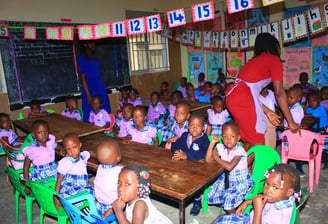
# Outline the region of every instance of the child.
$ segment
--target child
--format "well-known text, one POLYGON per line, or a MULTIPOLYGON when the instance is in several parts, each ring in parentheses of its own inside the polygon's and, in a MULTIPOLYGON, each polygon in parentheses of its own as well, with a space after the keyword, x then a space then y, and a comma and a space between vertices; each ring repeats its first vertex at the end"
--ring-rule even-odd
POLYGON ((207 109, 208 119, 208 124, 206 129, 206 133, 208 136, 213 134, 218 135, 220 136, 222 131, 222 126, 227 120, 230 116, 228 112, 225 108, 225 104, 222 98, 218 96, 215 96, 211 98, 211 109, 207 109))
POLYGON ((167 120, 169 117, 169 121, 165 123, 169 124, 174 121, 174 118, 177 104, 183 99, 183 96, 181 92, 179 91, 173 91, 171 95, 171 103, 168 108, 168 113, 165 114, 165 118, 163 119, 167 120))
POLYGON ((309 77, 308 79, 308 74, 305 72, 301 72, 303 73, 300 73, 299 79, 302 89, 303 95, 307 96, 309 93, 314 92, 318 92, 318 88, 313 85, 309 83, 308 84, 309 77))
POLYGON ((169 86, 168 82, 164 81, 161 83, 160 89, 160 93, 161 91, 165 91, 168 90, 169 86))
POLYGON ((321 100, 320 105, 322 105, 326 110, 328 113, 328 86, 325 86, 321 88, 320 94, 321 100))
MULTIPOLYGON (((270 89, 268 88, 271 88, 271 83, 270 85, 263 88, 261 92, 260 91, 259 101, 265 106, 269 109, 274 112, 276 111, 275 108, 277 105, 276 98, 275 100, 274 92, 270 89)), ((276 134, 276 126, 272 124, 268 117, 266 116, 265 115, 267 127, 266 131, 264 135, 265 143, 265 145, 269 146, 274 149, 276 148, 276 139, 277 141, 276 134)))
POLYGON ((116 133, 119 131, 118 135, 116 136, 121 138, 127 136, 127 128, 133 124, 132 113, 133 109, 133 105, 129 103, 128 103, 124 105, 122 109, 122 115, 116 119, 116 125, 114 133, 116 133))
POLYGON ((170 100, 169 91, 167 90, 161 90, 160 92, 160 96, 161 100, 165 100, 166 101, 170 100))
POLYGON ((195 95, 195 92, 194 87, 192 83, 188 83, 187 86, 187 97, 184 99, 187 101, 198 101, 198 96, 195 95))
POLYGON ((318 122, 316 122, 312 127, 315 131, 320 132, 325 132, 326 128, 328 125, 328 120, 327 113, 324 107, 320 105, 320 100, 319 93, 315 92, 308 94, 308 105, 309 106, 305 107, 305 116, 312 116, 320 121, 318 122))
POLYGON ((129 91, 128 87, 124 87, 120 89, 121 93, 121 98, 118 103, 119 104, 118 107, 117 113, 119 117, 121 115, 123 106, 129 102, 129 91))
POLYGON ((30 108, 31 108, 29 112, 26 115, 27 118, 36 118, 41 117, 49 115, 48 114, 45 109, 41 108, 41 102, 38 100, 32 100, 30 104, 30 108))
POLYGON ((208 81, 206 82, 205 83, 203 87, 202 96, 204 96, 208 98, 209 100, 211 97, 211 89, 212 83, 208 81))
POLYGON ((127 135, 127 137, 123 142, 128 145, 130 140, 146 144, 151 144, 158 145, 158 139, 156 133, 156 128, 153 127, 145 123, 146 119, 146 112, 144 107, 142 106, 136 106, 133 111, 133 124, 127 128, 128 137, 127 135))
POLYGON ((214 160, 222 166, 226 170, 215 182, 212 186, 208 194, 208 204, 216 204, 223 205, 223 207, 228 214, 235 213, 236 209, 243 201, 245 197, 251 190, 253 183, 251 176, 248 170, 247 159, 247 155, 243 147, 237 142, 240 140, 239 127, 235 122, 230 121, 224 124, 222 128, 222 138, 223 144, 217 144, 219 137, 213 134, 211 140, 206 156, 206 163, 214 160), (214 149, 216 145, 217 149, 214 149))
POLYGON ((78 120, 82 120, 82 118, 79 109, 78 111, 78 106, 77 99, 73 97, 70 97, 66 99, 66 107, 61 113, 63 116, 78 120))
POLYGON ((218 96, 220 96, 223 100, 224 98, 224 97, 221 93, 221 86, 219 84, 215 83, 211 85, 210 94, 211 92, 211 97, 218 96))
POLYGON ((129 93, 129 97, 128 102, 132 104, 135 107, 139 105, 142 105, 142 100, 139 96, 139 93, 137 89, 135 88, 131 88, 130 92, 129 93))
POLYGON ((98 162, 100 163, 98 167, 96 176, 94 180, 95 195, 96 199, 96 204, 99 214, 104 218, 105 218, 112 213, 112 202, 118 198, 117 189, 118 177, 122 167, 117 165, 121 161, 121 156, 120 149, 118 143, 114 140, 108 140, 97 146, 96 155, 98 162))
MULTIPOLYGON (((204 116, 201 114, 196 112, 191 114, 189 121, 188 128, 188 132, 183 133, 181 137, 177 139, 177 141, 172 143, 171 150, 173 154, 172 159, 175 160, 197 160, 204 159, 206 154, 207 149, 209 144, 208 136, 204 132, 204 116)), ((190 210, 190 214, 196 216, 199 214, 201 207, 201 193, 195 197, 192 209, 190 210)))
POLYGON ((198 88, 199 88, 205 85, 206 80, 205 79, 205 75, 202 71, 200 74, 199 72, 198 79, 198 88))
POLYGON ((219 93, 224 94, 225 90, 227 89, 227 85, 226 78, 224 74, 225 73, 219 73, 219 75, 216 83, 220 85, 221 89, 221 92, 219 93))
POLYGON ((154 123, 156 127, 157 126, 162 118, 163 118, 166 111, 165 107, 164 106, 160 101, 160 96, 159 92, 155 91, 151 93, 151 102, 149 106, 147 116, 149 124, 154 123))
MULTIPOLYGON (((28 146, 23 149, 23 153, 25 157, 24 164, 23 173, 23 177, 27 180, 33 180, 33 181, 51 177, 57 178, 57 165, 55 161, 55 150, 57 146, 56 140, 54 135, 49 134, 49 129, 48 124, 45 120, 36 119, 32 124, 32 134, 34 141, 32 145, 28 146), (29 169, 32 162, 34 168, 31 177, 29 174, 29 169)), ((25 192, 29 195, 31 190, 25 187, 25 192)))
POLYGON ((255 196, 252 199, 244 201, 237 210, 236 214, 223 216, 214 223, 233 223, 237 224, 252 223, 261 223, 274 224, 272 223, 286 224, 290 224, 294 206, 294 198, 299 201, 300 197, 300 178, 296 169, 286 164, 279 164, 274 166, 266 172, 265 176, 266 176, 263 193, 255 196), (243 214, 248 205, 253 205, 254 208, 250 214, 243 214))
MULTIPOLYGON (((67 154, 66 156, 59 161, 57 171, 57 180, 55 188, 56 192, 61 194, 65 198, 72 196, 80 192, 85 191, 89 191, 94 196, 94 191, 92 187, 88 184, 87 162, 90 157, 90 153, 87 151, 80 152, 81 147, 82 145, 77 134, 73 133, 68 133, 63 136, 63 145, 67 154)), ((58 200, 55 200, 55 205, 58 210, 60 204, 58 200)))
POLYGON ((109 127, 112 121, 108 113, 105 109, 102 109, 102 100, 101 96, 96 96, 92 97, 92 105, 91 105, 93 110, 90 111, 89 119, 89 123, 91 123, 97 126, 107 128, 109 127))
MULTIPOLYGON (((21 146, 23 142, 23 138, 18 136, 18 134, 12 130, 12 125, 11 120, 8 114, 2 113, 0 113, 0 138, 1 138, 11 146, 13 147, 11 148, 17 150, 17 153, 11 153, 9 152, 11 157, 16 159, 19 160, 24 160, 25 158, 23 154, 20 150, 20 146, 21 146)), ((11 162, 14 167, 12 168, 17 169, 22 169, 23 167, 23 162, 20 162, 13 160, 11 162)))
POLYGON ((119 223, 134 223, 157 224, 171 224, 172 222, 158 210, 152 203, 149 197, 151 184, 148 170, 144 167, 137 165, 130 165, 123 168, 119 174, 118 187, 118 199, 113 202, 113 209, 115 213, 117 219, 119 223))
POLYGON ((162 138, 162 142, 164 146, 165 144, 165 148, 170 149, 173 142, 176 142, 179 137, 184 133, 188 131, 188 119, 190 115, 190 105, 186 102, 179 102, 176 107, 174 118, 172 122, 167 126, 166 126, 161 129, 158 130, 160 131, 162 138))
POLYGON ((179 91, 183 94, 183 98, 186 98, 187 96, 186 90, 187 84, 187 79, 186 77, 182 77, 181 79, 181 83, 179 87, 178 86, 177 91, 179 91))
MULTIPOLYGON (((301 125, 302 120, 304 116, 304 112, 303 108, 300 103, 300 102, 302 98, 302 89, 298 86, 293 85, 288 91, 287 94, 287 98, 290 111, 293 119, 296 124, 301 125)), ((287 128, 288 124, 286 120, 284 120, 284 127, 287 128)))

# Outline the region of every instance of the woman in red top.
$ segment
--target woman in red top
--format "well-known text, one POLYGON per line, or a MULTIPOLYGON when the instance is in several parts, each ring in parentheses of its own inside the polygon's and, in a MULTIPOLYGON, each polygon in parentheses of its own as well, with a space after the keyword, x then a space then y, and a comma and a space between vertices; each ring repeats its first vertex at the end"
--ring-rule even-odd
POLYGON ((266 130, 266 125, 265 114, 274 125, 279 123, 278 115, 260 103, 259 98, 261 90, 270 83, 273 82, 274 90, 277 101, 292 131, 296 131, 300 128, 293 120, 288 106, 286 93, 283 87, 283 71, 282 64, 279 57, 280 55, 280 48, 279 43, 275 37, 268 33, 262 33, 257 36, 254 49, 255 55, 240 71, 238 78, 235 81, 226 91, 226 104, 236 123, 239 125, 241 138, 244 142, 244 146, 246 150, 255 145, 264 144, 264 134, 266 130))

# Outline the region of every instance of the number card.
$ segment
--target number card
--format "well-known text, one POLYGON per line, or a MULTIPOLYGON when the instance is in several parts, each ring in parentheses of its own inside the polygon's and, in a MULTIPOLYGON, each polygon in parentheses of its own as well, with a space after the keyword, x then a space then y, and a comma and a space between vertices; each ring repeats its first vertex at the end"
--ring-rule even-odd
POLYGON ((0 36, 5 37, 9 37, 9 33, 8 26, 7 24, 0 24, 0 36))
POLYGON ((125 37, 127 35, 126 30, 126 22, 124 21, 120 21, 116 22, 112 22, 111 24, 112 28, 112 37, 125 37))
POLYGON ((104 23, 100 24, 94 25, 94 39, 96 39, 107 38, 111 36, 110 29, 110 23, 104 23))
POLYGON ((233 13, 241 11, 252 8, 254 7, 254 3, 253 0, 227 0, 228 13, 230 14, 233 13))
POLYGON ((65 26, 61 27, 61 40, 73 40, 74 38, 74 26, 65 26))
POLYGON ((215 11, 213 1, 208 2, 194 5, 192 7, 193 23, 207 20, 211 20, 215 18, 215 11))
POLYGON ((231 30, 230 33, 230 44, 231 48, 237 48, 238 46, 238 31, 236 30, 231 30))
POLYGON ((219 32, 217 31, 213 31, 212 34, 212 48, 218 48, 219 46, 219 32))
POLYGON ((247 29, 241 29, 240 31, 239 29, 240 42, 240 46, 243 50, 244 49, 249 47, 248 35, 248 33, 247 29))
POLYGON ((131 35, 144 33, 146 32, 145 19, 144 17, 138 17, 140 18, 136 18, 127 20, 127 25, 128 35, 131 35))
POLYGON ((179 26, 187 24, 186 23, 185 13, 183 8, 180 9, 172 10, 173 11, 168 11, 167 14, 168 24, 170 28, 179 26))
POLYGON ((147 16, 146 19, 147 32, 156 32, 162 30, 162 26, 161 21, 160 14, 156 14, 156 15, 147 16))
POLYGON ((79 25, 78 27, 77 25, 79 38, 81 40, 87 40, 94 39, 94 32, 93 25, 79 25))
POLYGON ((297 16, 293 17, 294 26, 294 30, 295 36, 297 39, 308 36, 307 26, 306 17, 305 19, 305 14, 301 14, 299 15, 295 15, 297 16))
POLYGON ((284 1, 285 0, 262 0, 263 6, 266 6, 274 4, 280 2, 284 1))
POLYGON ((287 18, 281 21, 281 22, 283 38, 282 38, 284 43, 286 43, 294 40, 294 36, 293 29, 292 19, 291 18, 287 18))
POLYGON ((60 32, 59 27, 46 27, 46 39, 53 40, 60 40, 60 32))
POLYGON ((24 39, 29 39, 36 40, 36 27, 34 26, 24 26, 24 39))

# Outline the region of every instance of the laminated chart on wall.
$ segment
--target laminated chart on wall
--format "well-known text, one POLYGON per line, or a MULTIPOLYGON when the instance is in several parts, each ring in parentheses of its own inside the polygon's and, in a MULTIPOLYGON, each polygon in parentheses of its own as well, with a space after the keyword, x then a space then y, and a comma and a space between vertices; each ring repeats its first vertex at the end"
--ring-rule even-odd
POLYGON ((190 76, 190 82, 197 82, 198 74, 202 72, 205 72, 204 59, 204 53, 191 53, 189 54, 190 60, 189 58, 190 76))
POLYGON ((244 51, 228 51, 226 55, 227 59, 227 77, 230 78, 236 78, 238 75, 240 70, 245 64, 245 55, 244 51))
POLYGON ((222 53, 207 53, 207 69, 208 81, 209 81, 213 83, 217 82, 218 74, 222 72, 223 66, 223 58, 222 53))
POLYGON ((327 86, 328 84, 328 46, 320 46, 316 47, 313 47, 312 50, 312 83, 317 86, 321 87, 322 86, 327 86))

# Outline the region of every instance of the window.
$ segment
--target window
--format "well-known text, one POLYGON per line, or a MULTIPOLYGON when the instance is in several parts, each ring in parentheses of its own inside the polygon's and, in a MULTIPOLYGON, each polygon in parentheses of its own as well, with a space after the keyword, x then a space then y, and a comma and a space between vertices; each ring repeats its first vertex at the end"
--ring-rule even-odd
MULTIPOLYGON (((128 43, 130 63, 130 69, 132 74, 144 72, 149 72, 163 70, 168 70, 169 68, 168 55, 167 38, 161 35, 161 33, 156 33, 148 33, 128 36, 128 43)), ((127 11, 127 19, 141 17, 151 15, 155 13, 136 12, 134 11, 127 11)))

